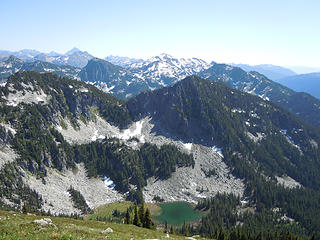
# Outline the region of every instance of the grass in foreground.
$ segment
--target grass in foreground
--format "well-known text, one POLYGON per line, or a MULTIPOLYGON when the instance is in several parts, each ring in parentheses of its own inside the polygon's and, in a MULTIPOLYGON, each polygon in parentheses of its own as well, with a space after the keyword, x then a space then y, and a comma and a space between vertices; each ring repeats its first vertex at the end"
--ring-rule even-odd
POLYGON ((101 219, 99 220, 105 219, 108 221, 121 223, 121 221, 124 217, 127 209, 128 208, 135 205, 131 202, 127 201, 122 201, 124 202, 116 202, 104 205, 101 206, 95 209, 94 208, 94 213, 89 215, 85 217, 85 219, 90 220, 94 220, 101 219), (116 210, 122 216, 117 216, 113 214, 116 210))
MULTIPOLYGON (((63 240, 88 239, 132 239, 130 238, 139 239, 167 239, 166 234, 161 231, 156 231, 129 225, 105 222, 101 222, 90 220, 78 220, 69 218, 53 217, 49 217, 54 225, 43 226, 32 222, 36 219, 40 219, 47 218, 44 216, 35 216, 13 212, 9 212, 0 210, 0 239, 24 239, 28 240, 39 239, 59 239, 63 240), (100 233, 108 228, 112 228, 113 233, 100 233)), ((182 236, 170 235, 170 239, 186 239, 186 237, 182 236)), ((196 239, 202 239, 197 237, 196 239)))

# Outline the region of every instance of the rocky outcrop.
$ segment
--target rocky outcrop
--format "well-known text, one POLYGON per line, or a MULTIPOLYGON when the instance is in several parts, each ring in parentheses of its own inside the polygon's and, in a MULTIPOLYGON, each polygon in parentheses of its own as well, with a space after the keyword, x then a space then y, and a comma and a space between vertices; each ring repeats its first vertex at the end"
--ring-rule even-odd
POLYGON ((42 179, 38 179, 34 176, 25 172, 24 181, 29 187, 37 192, 43 198, 43 203, 42 210, 56 214, 81 214, 80 210, 75 208, 72 200, 68 191, 71 186, 82 194, 85 199, 87 204, 90 208, 94 208, 104 204, 123 200, 123 195, 112 189, 107 186, 102 178, 88 178, 83 164, 78 164, 76 169, 72 170, 59 171, 54 169, 47 169, 47 176, 42 179))

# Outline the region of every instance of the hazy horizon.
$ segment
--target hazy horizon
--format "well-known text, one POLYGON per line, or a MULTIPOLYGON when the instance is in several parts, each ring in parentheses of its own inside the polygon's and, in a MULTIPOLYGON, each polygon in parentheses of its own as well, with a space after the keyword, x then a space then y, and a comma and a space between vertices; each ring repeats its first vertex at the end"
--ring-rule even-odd
POLYGON ((224 63, 238 63, 254 65, 263 64, 270 64, 293 68, 294 66, 320 69, 320 63, 318 63, 320 35, 320 17, 317 12, 320 7, 319 1, 277 1, 273 0, 265 2, 239 1, 230 1, 226 2, 205 0, 197 1, 126 1, 105 1, 93 0, 89 2, 72 0, 68 1, 59 0, 51 2, 37 0, 25 1, 14 0, 2 2, 2 16, 5 21, 1 21, 2 36, 0 40, 0 48, 4 50, 16 51, 22 49, 33 49, 43 52, 55 51, 63 54, 75 46, 83 51, 87 51, 94 56, 101 58, 111 55, 145 59, 163 53, 167 53, 178 58, 185 58, 196 57, 209 62, 214 61, 224 63))

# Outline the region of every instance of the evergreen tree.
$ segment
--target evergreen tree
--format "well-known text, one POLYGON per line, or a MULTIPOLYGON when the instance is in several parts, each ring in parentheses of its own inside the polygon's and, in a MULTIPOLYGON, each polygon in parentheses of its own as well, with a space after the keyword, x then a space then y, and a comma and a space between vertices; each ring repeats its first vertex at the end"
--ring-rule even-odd
POLYGON ((22 208, 22 211, 25 215, 28 211, 26 204, 24 204, 22 208))
POLYGON ((127 224, 131 224, 131 222, 129 208, 127 208, 125 219, 125 223, 127 224))
POLYGON ((152 225, 151 215, 149 210, 147 207, 145 214, 145 224, 144 224, 146 228, 151 229, 152 225))
POLYGON ((140 207, 138 211, 139 218, 142 224, 142 227, 145 227, 145 213, 144 202, 142 202, 140 207))
POLYGON ((170 234, 174 234, 175 232, 173 226, 171 224, 170 229, 170 234))
POLYGON ((225 228, 222 228, 219 234, 218 240, 226 240, 226 233, 224 229, 225 228))
POLYGON ((181 230, 182 230, 182 234, 186 236, 189 236, 189 230, 188 225, 187 227, 185 220, 184 223, 181 230))
POLYGON ((261 232, 257 235, 256 240, 264 240, 264 238, 261 232))
POLYGON ((185 231, 184 229, 185 233, 185 237, 186 235, 188 237, 190 233, 189 228, 186 224, 185 226, 185 231))
POLYGON ((311 239, 311 240, 315 240, 316 239, 316 235, 317 234, 313 233, 311 239))
POLYGON ((133 224, 140 227, 141 225, 141 221, 139 217, 138 211, 138 207, 136 206, 135 205, 134 212, 134 217, 133 224))
POLYGON ((165 225, 164 232, 167 233, 168 233, 168 225, 167 221, 165 221, 165 225))
POLYGON ((230 234, 229 239, 232 240, 238 240, 237 231, 236 233, 235 229, 233 229, 230 234))

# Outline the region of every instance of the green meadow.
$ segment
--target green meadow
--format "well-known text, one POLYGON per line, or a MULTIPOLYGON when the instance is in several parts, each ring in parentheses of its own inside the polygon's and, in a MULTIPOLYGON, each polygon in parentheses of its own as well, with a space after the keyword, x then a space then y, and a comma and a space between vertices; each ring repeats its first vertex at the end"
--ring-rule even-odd
MULTIPOLYGON (((133 239, 137 240, 144 239, 156 239, 163 240, 168 239, 167 236, 162 229, 156 230, 152 230, 131 225, 115 223, 90 220, 85 220, 57 217, 49 217, 30 214, 23 214, 16 212, 0 211, 0 239, 7 240, 45 240, 49 239, 66 240, 101 240, 105 239, 116 240, 124 240, 133 239), (45 218, 50 218, 52 221, 52 225, 43 226, 39 224, 34 223, 34 220, 39 220, 45 218), (103 231, 108 228, 110 228, 114 231, 111 234, 103 231)), ((185 240, 186 236, 179 236, 170 234, 171 239, 177 239, 185 240)), ((107 207, 106 212, 115 207, 115 205, 107 207)), ((204 239, 198 236, 193 237, 198 240, 204 239)), ((102 212, 98 212, 101 216, 105 216, 102 212)))

